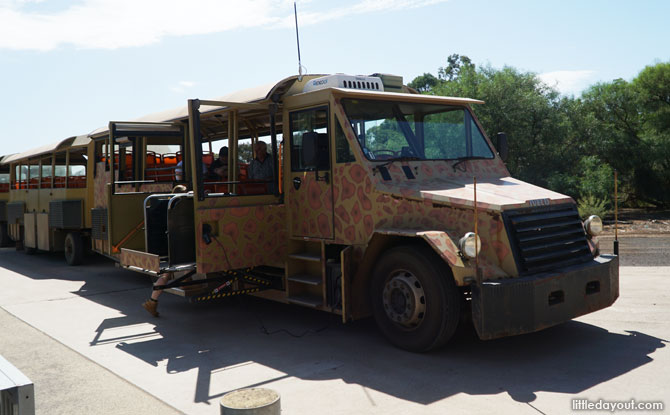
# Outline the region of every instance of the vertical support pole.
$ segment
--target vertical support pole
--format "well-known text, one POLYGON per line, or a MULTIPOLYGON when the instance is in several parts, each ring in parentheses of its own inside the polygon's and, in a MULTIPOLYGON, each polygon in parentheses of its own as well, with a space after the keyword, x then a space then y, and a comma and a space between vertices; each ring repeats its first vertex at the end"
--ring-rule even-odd
POLYGON ((615 237, 614 241, 613 252, 615 255, 619 255, 618 227, 618 173, 615 169, 614 174, 614 195, 615 217, 615 237))
POLYGON ((42 187, 42 180, 43 174, 42 170, 43 166, 42 167, 43 161, 43 160, 41 157, 38 162, 38 175, 39 179, 38 184, 38 189, 41 189, 42 187))
POLYGON ((278 196, 278 167, 279 163, 276 130, 276 112, 278 108, 277 103, 272 103, 269 108, 270 116, 270 123, 271 143, 272 147, 273 167, 273 193, 278 196))
MULTIPOLYGON (((110 121, 108 130, 109 130, 108 141, 109 139, 108 151, 109 155, 108 159, 111 176, 110 180, 111 184, 111 195, 115 194, 116 177, 114 168, 115 164, 114 159, 115 156, 114 151, 116 127, 115 123, 111 122, 110 121)), ((121 168, 121 156, 119 153, 118 167, 121 168)), ((55 175, 55 169, 54 171, 54 177, 55 175)))
POLYGON ((479 272, 478 259, 478 254, 479 248, 478 243, 479 239, 478 234, 478 217, 477 194, 477 181, 476 177, 473 177, 474 197, 474 222, 475 244, 475 279, 479 285, 481 282, 481 276, 479 272))
POLYGON ((70 186, 69 178, 70 176, 70 154, 71 150, 69 148, 66 152, 66 156, 65 181, 65 187, 67 190, 70 186))
MULTIPOLYGON (((232 110, 228 112, 228 139, 229 149, 228 172, 228 181, 237 181, 237 168, 239 136, 238 115, 238 110, 232 110)), ((237 193, 237 185, 226 185, 227 192, 237 193)))
POLYGON ((205 200, 205 195, 203 181, 203 175, 202 166, 203 162, 202 157, 202 141, 200 129, 200 110, 199 112, 200 102, 198 99, 188 100, 188 109, 190 125, 190 134, 193 145, 194 153, 191 157, 191 170, 193 174, 194 182, 194 190, 196 193, 199 201, 205 200))
POLYGON ((55 160, 56 156, 54 152, 51 157, 51 181, 50 188, 52 189, 54 188, 55 180, 55 160))

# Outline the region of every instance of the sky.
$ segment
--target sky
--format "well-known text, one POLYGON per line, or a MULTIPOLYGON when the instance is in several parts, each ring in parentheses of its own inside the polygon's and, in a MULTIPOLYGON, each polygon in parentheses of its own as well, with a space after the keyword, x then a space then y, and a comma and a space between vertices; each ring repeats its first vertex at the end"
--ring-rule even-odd
MULTIPOLYGON (((148 114, 185 105, 188 98, 211 99, 242 89, 275 82, 299 72, 292 0, 0 0, 0 154, 10 154, 89 132, 114 120, 131 120, 148 114)), ((670 61, 670 1, 522 0, 297 0, 302 65, 308 73, 369 74, 379 72, 402 75, 406 83, 426 72, 436 74, 451 53, 469 56, 476 65, 507 66, 536 73, 542 80, 567 95, 578 95, 591 84, 621 78, 631 81, 645 66, 670 61)))

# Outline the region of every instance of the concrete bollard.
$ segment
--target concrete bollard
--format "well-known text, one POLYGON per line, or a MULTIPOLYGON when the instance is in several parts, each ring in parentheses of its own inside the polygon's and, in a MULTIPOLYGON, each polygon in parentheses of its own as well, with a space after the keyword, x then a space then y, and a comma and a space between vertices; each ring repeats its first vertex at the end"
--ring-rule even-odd
POLYGON ((252 388, 248 389, 242 389, 227 393, 222 398, 220 402, 221 410, 221 415, 280 415, 281 410, 279 394, 273 390, 264 388, 252 388))

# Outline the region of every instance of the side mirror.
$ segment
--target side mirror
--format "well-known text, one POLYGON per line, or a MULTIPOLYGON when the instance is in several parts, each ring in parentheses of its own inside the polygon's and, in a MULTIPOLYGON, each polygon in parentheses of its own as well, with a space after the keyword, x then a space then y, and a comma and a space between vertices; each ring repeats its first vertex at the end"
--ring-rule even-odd
POLYGON ((498 151, 498 153, 500 157, 503 161, 506 161, 508 157, 508 146, 506 134, 503 132, 498 132, 496 138, 496 147, 498 151))

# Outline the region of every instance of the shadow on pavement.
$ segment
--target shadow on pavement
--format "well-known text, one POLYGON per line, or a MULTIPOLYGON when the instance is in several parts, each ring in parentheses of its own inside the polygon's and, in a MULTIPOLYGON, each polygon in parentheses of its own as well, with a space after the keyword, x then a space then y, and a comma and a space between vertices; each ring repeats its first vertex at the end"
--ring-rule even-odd
MULTIPOLYGON (((149 278, 113 267, 111 261, 99 258, 79 268, 55 264, 62 259, 39 254, 30 260, 53 266, 48 278, 84 279, 85 285, 77 293, 92 301, 119 311, 123 316, 103 320, 91 334, 91 347, 112 343, 118 349, 154 367, 165 361, 167 374, 198 370, 194 402, 206 403, 221 396, 230 390, 212 390, 212 376, 236 376, 240 369, 255 362, 269 368, 273 375, 251 380, 234 388, 259 386, 289 377, 311 380, 339 379, 413 402, 428 404, 461 393, 473 395, 507 393, 518 402, 534 402, 539 391, 576 394, 652 362, 650 355, 668 341, 631 330, 624 334, 614 333, 589 324, 574 321, 536 333, 486 342, 478 340, 471 329, 466 328, 445 348, 435 353, 415 354, 396 349, 384 340, 370 319, 342 325, 338 316, 252 297, 237 297, 219 303, 191 304, 176 296, 162 295, 160 303, 161 318, 152 318, 139 305, 150 291, 149 278), (117 329, 148 323, 155 324, 154 330, 119 337, 117 329)), ((23 260, 3 263, 4 267, 38 280, 47 276, 30 271, 23 260)))

